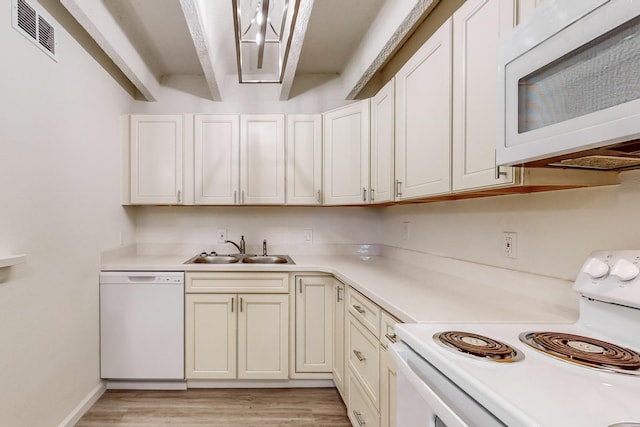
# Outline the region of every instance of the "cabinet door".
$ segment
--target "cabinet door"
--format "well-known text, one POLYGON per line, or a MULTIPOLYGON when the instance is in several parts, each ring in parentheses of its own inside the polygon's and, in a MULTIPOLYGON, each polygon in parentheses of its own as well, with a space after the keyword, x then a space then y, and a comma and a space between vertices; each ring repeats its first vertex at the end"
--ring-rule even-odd
POLYGON ((330 205, 364 204, 368 202, 369 169, 369 100, 365 100, 323 114, 324 186, 324 203, 330 205))
POLYGON ((237 299, 236 295, 218 294, 186 294, 185 299, 185 375, 187 379, 229 379, 236 378, 236 313, 237 299))
POLYGON ((183 200, 183 118, 179 115, 162 115, 154 116, 132 115, 130 125, 130 201, 134 204, 181 204, 183 200))
POLYGON ((241 155, 240 204, 285 204, 285 138, 284 115, 242 115, 241 119, 240 142, 241 155))
POLYGON ((449 18, 427 41, 401 69, 396 75, 396 178, 398 182, 398 199, 402 200, 446 193, 450 192, 451 136, 451 22, 449 18))
POLYGON ((381 345, 380 350, 380 423, 381 427, 396 427, 396 372, 395 365, 389 354, 386 346, 381 345))
POLYGON ((496 169, 495 154, 495 146, 498 138, 497 119, 497 43, 499 38, 514 27, 515 19, 514 0, 468 0, 453 14, 453 153, 452 164, 453 190, 457 191, 498 186, 513 183, 514 175, 512 167, 496 169))
POLYGON ((395 102, 395 80, 391 79, 378 93, 371 101, 371 170, 370 199, 371 203, 382 203, 394 200, 394 170, 395 128, 394 124, 395 102))
POLYGON ((287 205, 321 205, 322 165, 322 140, 321 115, 287 115, 287 176, 286 181, 287 205))
POLYGON ((333 379, 340 394, 345 398, 346 395, 345 370, 345 285, 334 279, 333 294, 333 335, 333 379))
POLYGON ((295 301, 296 317, 295 321, 296 353, 296 372, 304 372, 327 373, 332 372, 333 343, 332 324, 333 300, 333 280, 328 277, 321 277, 305 276, 296 278, 295 301))
POLYGON ((238 378, 245 379, 288 379, 288 374, 288 294, 275 295, 239 294, 238 333, 238 378))
POLYGON ((211 204, 220 205, 227 205, 236 204, 238 200, 239 182, 239 115, 196 115, 195 120, 194 139, 195 137, 194 152, 195 203, 201 205, 211 204))
POLYGON ((519 24, 526 20, 530 16, 534 13, 535 9, 539 8, 539 7, 548 2, 548 0, 518 0, 518 24, 519 24))

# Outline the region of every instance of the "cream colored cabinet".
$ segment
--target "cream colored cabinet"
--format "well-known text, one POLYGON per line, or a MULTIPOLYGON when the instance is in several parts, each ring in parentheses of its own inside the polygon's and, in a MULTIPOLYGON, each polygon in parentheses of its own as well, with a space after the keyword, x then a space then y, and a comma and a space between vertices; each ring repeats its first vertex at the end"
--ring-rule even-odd
POLYGON ((323 114, 323 146, 324 154, 323 158, 324 180, 324 204, 331 205, 345 205, 364 204, 368 202, 369 175, 369 123, 370 119, 369 100, 364 100, 328 112, 323 114))
POLYGON ((194 119, 194 177, 195 203, 201 205, 284 204, 285 196, 285 138, 284 115, 196 115, 194 119))
POLYGON ((396 192, 398 200, 417 198, 447 193, 451 191, 451 53, 451 18, 438 29, 398 72, 395 77, 396 92, 395 141, 396 146, 395 157, 396 192))
POLYGON ((288 363, 288 324, 288 295, 270 294, 239 294, 238 328, 238 378, 245 379, 287 379, 289 374, 288 363))
POLYGON ((395 79, 391 79, 371 100, 371 121, 370 164, 371 170, 369 199, 371 203, 384 203, 394 200, 394 183, 395 117, 395 79))
POLYGON ((328 276, 296 276, 295 283, 295 372, 316 373, 332 373, 333 346, 332 320, 333 308, 333 292, 334 279, 328 276))
POLYGON ((195 203, 201 205, 211 204, 216 205, 226 205, 237 204, 239 187, 239 160, 240 148, 239 115, 196 115, 194 121, 194 175, 195 203))
POLYGON ((381 321, 380 356, 380 423, 381 427, 396 427, 396 398, 397 394, 396 387, 396 367, 388 351, 388 345, 397 342, 394 326, 400 322, 385 312, 382 312, 381 321))
POLYGON ((284 204, 285 200, 285 132, 284 115, 279 114, 275 115, 240 115, 240 204, 284 204))
POLYGON ((335 280, 333 288, 333 314, 332 318, 333 322, 333 353, 332 364, 333 380, 344 401, 346 397, 345 364, 345 298, 346 288, 344 284, 339 281, 335 280))
POLYGON ((518 25, 524 21, 538 8, 550 0, 517 0, 518 4, 518 25))
POLYGON ((322 115, 310 115, 292 114, 287 116, 287 128, 286 143, 287 150, 286 204, 291 205, 322 205, 322 115))
POLYGON ((453 134, 452 171, 453 191, 461 191, 509 185, 514 184, 514 169, 509 167, 497 168, 495 161, 495 145, 498 138, 497 119, 497 44, 500 37, 513 29, 515 22, 515 13, 514 0, 468 0, 453 14, 453 134))
POLYGON ((129 202, 133 204, 182 204, 184 199, 183 180, 183 115, 131 115, 129 123, 129 169, 130 177, 129 202))
POLYGON ((289 341, 289 310, 288 273, 234 273, 188 272, 185 276, 186 285, 185 308, 185 375, 188 380, 219 379, 287 379, 289 375, 288 363, 289 341))

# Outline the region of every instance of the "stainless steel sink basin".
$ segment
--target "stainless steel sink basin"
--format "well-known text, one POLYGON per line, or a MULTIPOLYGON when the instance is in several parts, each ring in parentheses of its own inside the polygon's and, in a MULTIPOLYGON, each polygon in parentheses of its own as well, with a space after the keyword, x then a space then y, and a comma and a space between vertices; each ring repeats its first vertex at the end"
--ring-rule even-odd
POLYGON ((185 262, 185 264, 229 264, 236 263, 240 262, 241 258, 235 256, 229 255, 207 255, 201 254, 192 258, 185 262))
POLYGON ((280 255, 276 256, 248 256, 243 258, 242 261, 244 263, 269 264, 294 264, 293 260, 289 257, 284 255, 280 255))

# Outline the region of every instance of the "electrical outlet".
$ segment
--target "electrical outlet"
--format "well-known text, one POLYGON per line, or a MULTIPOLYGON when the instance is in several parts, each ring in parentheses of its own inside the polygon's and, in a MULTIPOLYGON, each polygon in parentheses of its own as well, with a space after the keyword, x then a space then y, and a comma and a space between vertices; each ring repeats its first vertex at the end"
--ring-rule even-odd
POLYGON ((503 249, 502 247, 504 257, 513 258, 513 259, 517 258, 517 232, 503 232, 503 249))
POLYGON ((227 229, 218 229, 217 232, 218 243, 224 243, 227 239, 227 229))
POLYGON ((410 240, 410 222, 406 221, 404 222, 402 222, 402 239, 405 240, 410 240))
POLYGON ((304 242, 308 244, 312 244, 313 242, 313 230, 311 229, 304 229, 303 232, 304 237, 303 238, 304 242))

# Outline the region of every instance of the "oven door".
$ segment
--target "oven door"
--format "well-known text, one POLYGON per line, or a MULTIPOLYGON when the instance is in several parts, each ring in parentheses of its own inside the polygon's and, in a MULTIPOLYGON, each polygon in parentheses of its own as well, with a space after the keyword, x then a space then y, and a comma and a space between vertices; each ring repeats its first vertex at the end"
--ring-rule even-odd
POLYGON ((453 383, 439 371, 404 343, 400 342, 389 346, 390 353, 397 367, 397 427, 496 427, 505 425, 467 394, 453 383))

